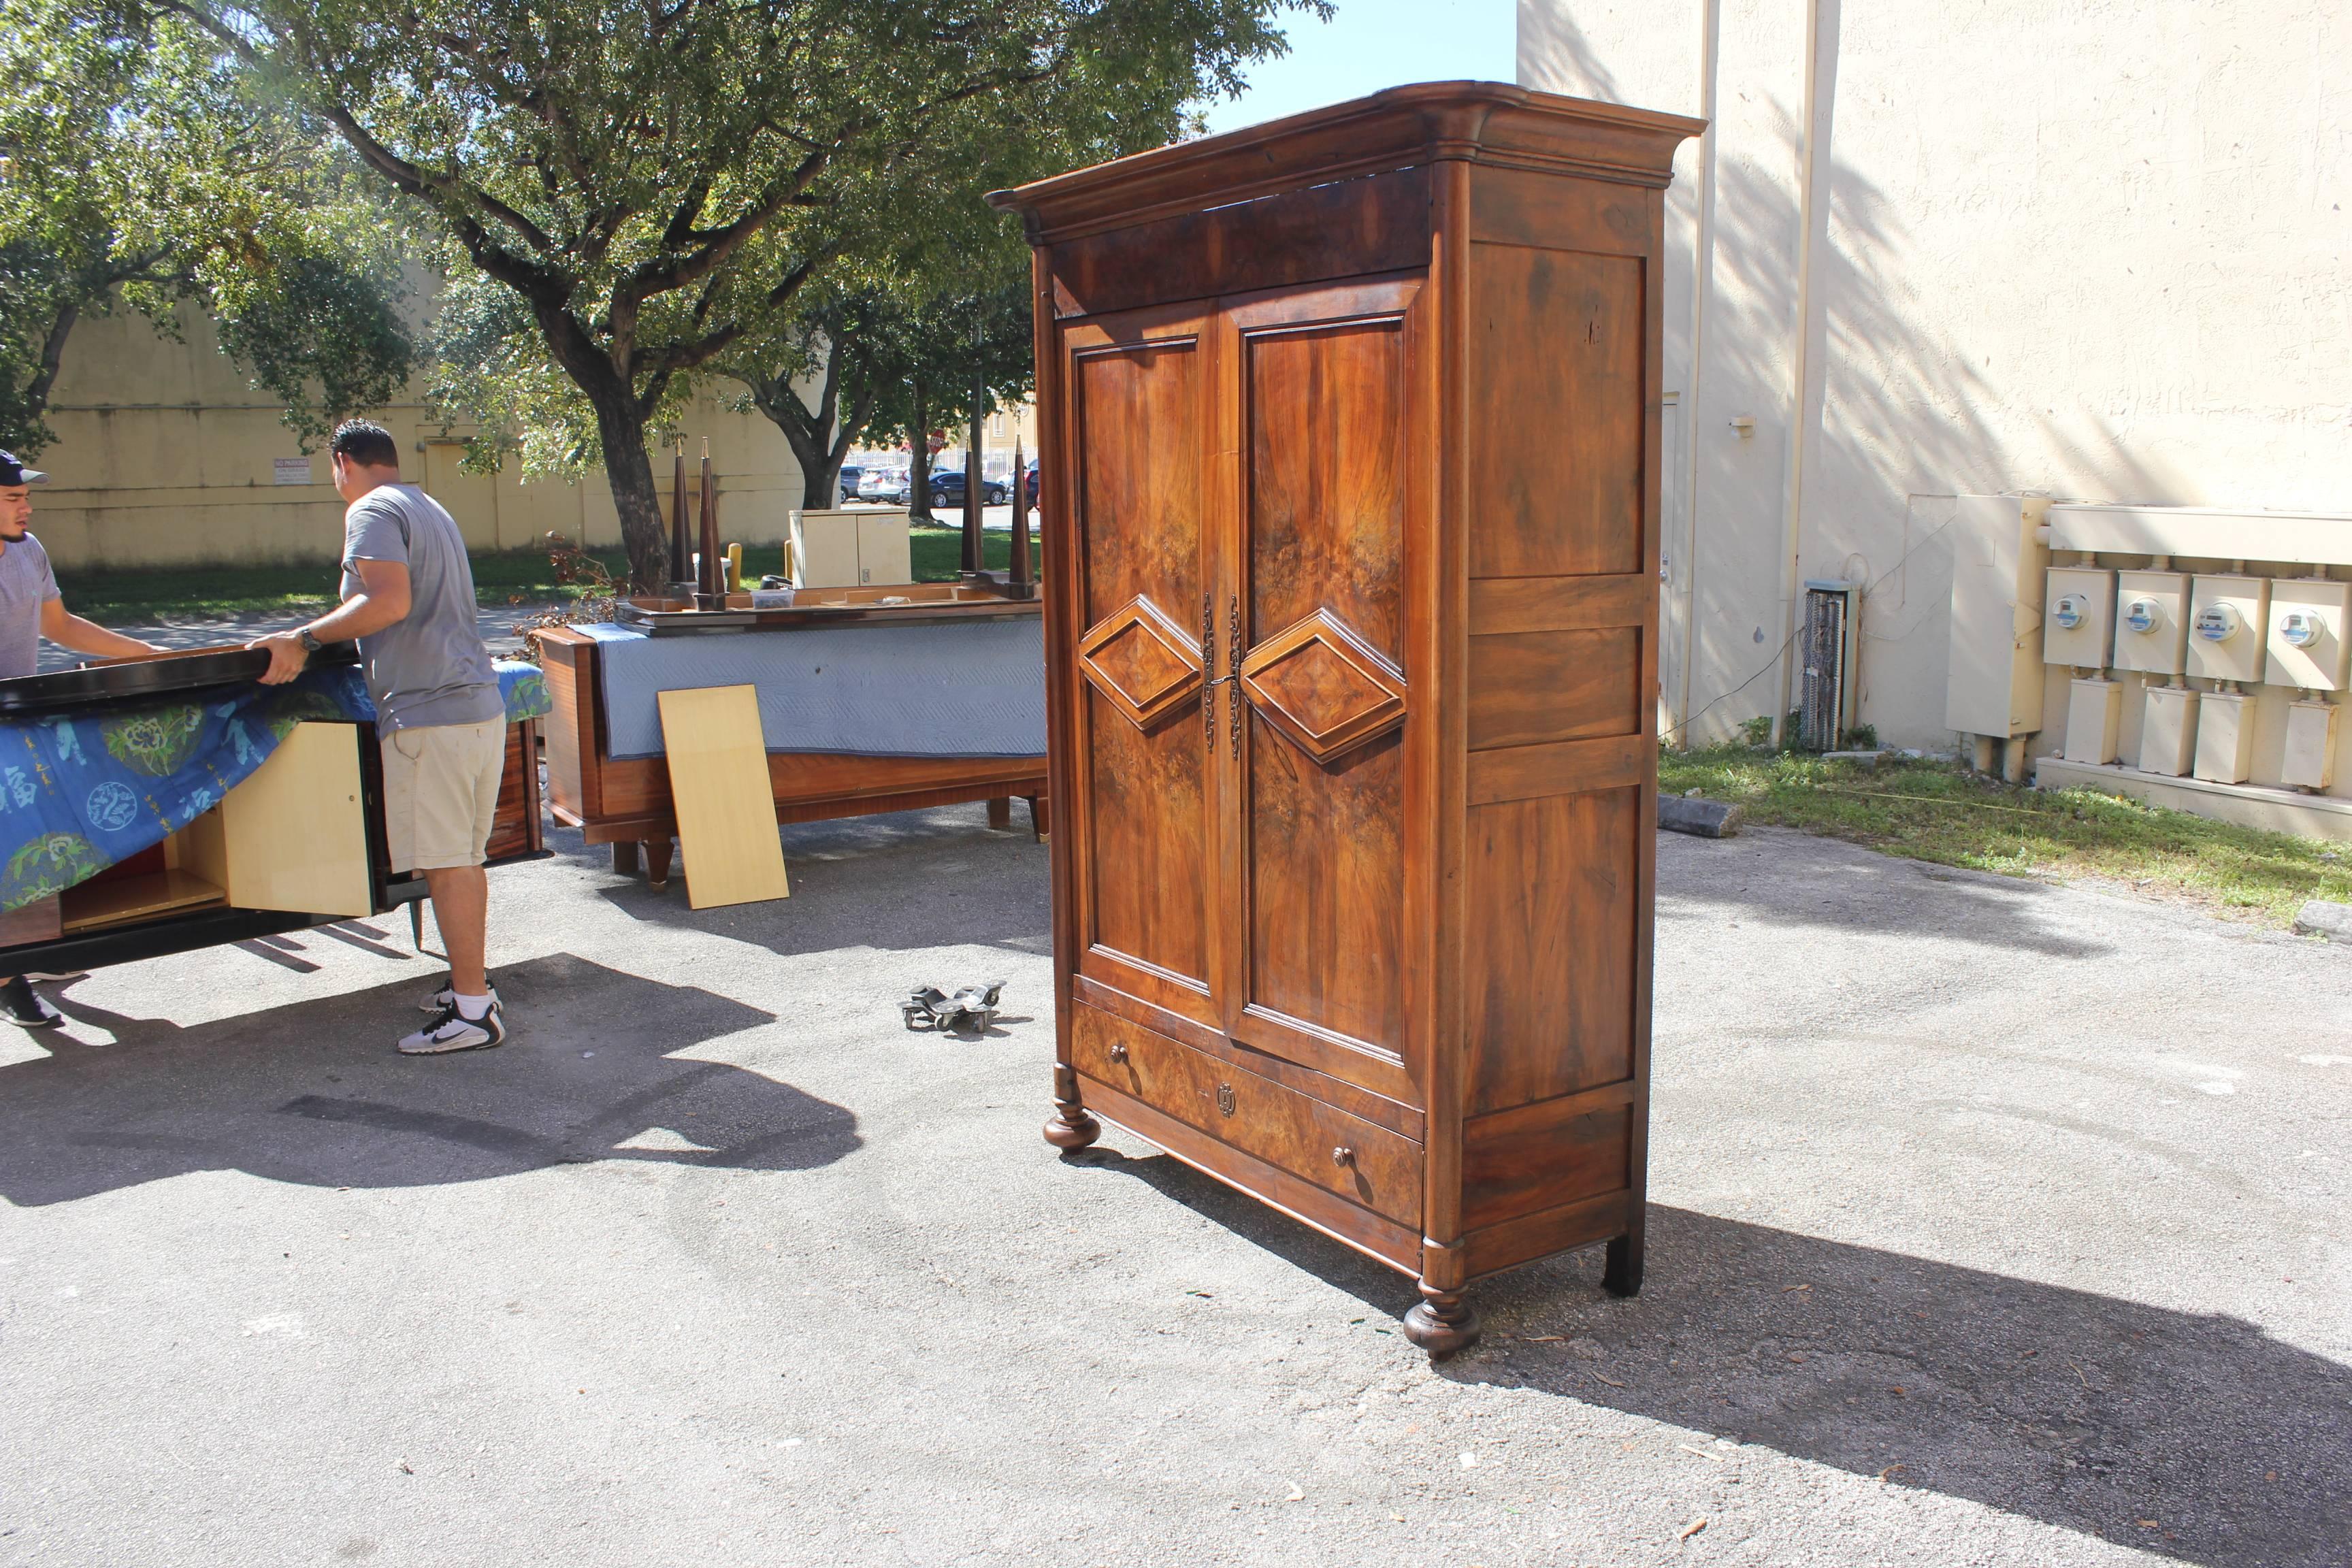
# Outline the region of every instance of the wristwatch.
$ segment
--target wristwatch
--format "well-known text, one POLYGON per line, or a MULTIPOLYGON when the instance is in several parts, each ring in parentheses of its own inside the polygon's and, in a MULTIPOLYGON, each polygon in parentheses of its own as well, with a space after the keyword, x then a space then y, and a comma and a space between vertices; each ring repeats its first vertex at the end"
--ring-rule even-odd
POLYGON ((317 654, 323 646, 314 635, 309 626, 305 626, 297 629, 296 638, 307 653, 317 654))

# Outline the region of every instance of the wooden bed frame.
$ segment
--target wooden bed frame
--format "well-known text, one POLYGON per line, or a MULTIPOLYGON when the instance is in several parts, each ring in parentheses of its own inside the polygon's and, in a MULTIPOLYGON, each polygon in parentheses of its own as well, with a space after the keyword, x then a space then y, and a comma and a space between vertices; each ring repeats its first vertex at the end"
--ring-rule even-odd
MULTIPOLYGON (((635 873, 642 845, 649 880, 657 887, 667 881, 677 831, 664 758, 613 759, 604 722, 599 643, 572 628, 558 627, 532 633, 554 709, 544 723, 550 811, 558 822, 583 829, 587 843, 613 845, 614 869, 635 873)), ((1049 830, 1045 757, 884 757, 771 752, 767 760, 779 824, 894 812, 980 800, 989 802, 991 827, 1010 828, 1012 798, 1027 801, 1034 835, 1042 841, 1049 830)))

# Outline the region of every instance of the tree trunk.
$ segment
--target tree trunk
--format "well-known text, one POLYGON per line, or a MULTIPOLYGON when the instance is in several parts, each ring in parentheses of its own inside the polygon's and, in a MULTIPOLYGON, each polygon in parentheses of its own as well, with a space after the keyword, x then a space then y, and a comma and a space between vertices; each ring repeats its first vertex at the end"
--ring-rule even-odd
POLYGON ((669 555, 654 475, 645 440, 645 424, 635 412, 635 401, 624 387, 617 397, 593 397, 604 466, 629 562, 630 587, 636 593, 658 592, 667 580, 669 555))
POLYGON ((912 416, 909 443, 909 478, 908 508, 911 520, 927 523, 934 521, 930 509, 929 453, 928 443, 928 407, 925 384, 919 376, 912 381, 912 416))

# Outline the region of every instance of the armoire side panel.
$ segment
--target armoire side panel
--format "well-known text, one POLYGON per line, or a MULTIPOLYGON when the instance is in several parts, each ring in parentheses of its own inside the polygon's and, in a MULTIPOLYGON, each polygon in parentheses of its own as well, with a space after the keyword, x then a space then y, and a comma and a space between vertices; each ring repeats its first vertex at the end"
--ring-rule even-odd
POLYGON ((1643 258, 1481 243, 1470 247, 1471 368, 1469 571, 1473 578, 1632 573, 1643 569, 1643 258))
POLYGON ((1475 806, 1468 814, 1464 914, 1465 1110, 1473 1117, 1624 1080, 1633 1070, 1635 969, 1639 927, 1640 787, 1601 790, 1475 806))
POLYGON ((1605 736, 1637 734, 1643 730, 1640 628, 1628 626, 1471 636, 1469 642, 1467 747, 1474 752, 1605 736))
MULTIPOLYGON (((1202 527, 1202 405, 1206 353, 1196 338, 1160 343, 1114 343, 1072 355, 1070 396, 1078 471, 1077 513, 1085 629, 1097 626, 1139 596, 1179 628, 1197 626, 1204 590, 1202 527)), ((1196 698, 1141 726, 1091 685, 1083 688, 1085 746, 1078 759, 1089 920, 1084 944, 1108 948, 1203 986, 1208 984, 1207 877, 1212 850, 1204 797, 1207 758, 1196 698)))

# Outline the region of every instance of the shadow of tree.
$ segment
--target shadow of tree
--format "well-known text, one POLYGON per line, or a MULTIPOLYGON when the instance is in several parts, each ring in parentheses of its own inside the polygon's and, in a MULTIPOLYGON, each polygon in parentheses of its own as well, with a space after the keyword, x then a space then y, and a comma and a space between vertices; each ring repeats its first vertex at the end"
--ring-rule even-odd
MULTIPOLYGON (((2183 1312, 1654 1205, 1647 1212, 1647 1284, 1639 1299, 1619 1301, 1601 1293, 1600 1249, 1555 1258, 1482 1281, 1474 1290, 1486 1319, 1485 1341, 1439 1369, 1452 1380, 1535 1390, 1770 1448, 1794 1458, 1952 1497, 2213 1568, 2343 1568, 2352 1533, 2352 1369, 2277 1340, 2242 1320, 2183 1312)), ((1404 1278, 1165 1155, 1132 1159, 1101 1147, 1063 1156, 1073 1168, 1130 1176, 1380 1310, 1399 1316, 1417 1297, 1404 1278)))
POLYGON ((1830 841, 1799 859, 1771 839, 1801 837, 1792 829, 1750 829, 1735 838, 1706 841, 1661 832, 1658 921, 1663 929, 1709 921, 1729 911, 1770 925, 1890 935, 1915 934, 2063 959, 2094 960, 2112 952, 2112 946, 2053 929, 2041 912, 2059 891, 2038 882, 1902 858, 1830 841))
POLYGON ((52 1055, 0 1068, 0 1198, 26 1206, 65 1202, 197 1170, 238 1170, 274 1180, 328 1186, 389 1187, 481 1180, 565 1163, 625 1158, 769 1170, 807 1169, 834 1162, 861 1146, 851 1111, 733 1065, 681 1058, 677 1053, 772 1021, 772 1015, 698 989, 667 985, 562 953, 501 969, 496 978, 514 1021, 509 1043, 496 1050, 431 1058, 402 1058, 389 1048, 394 1035, 414 1026, 417 980, 189 1026, 121 1016, 60 997, 62 1011, 114 1035, 111 1047, 47 1037, 52 1055))

